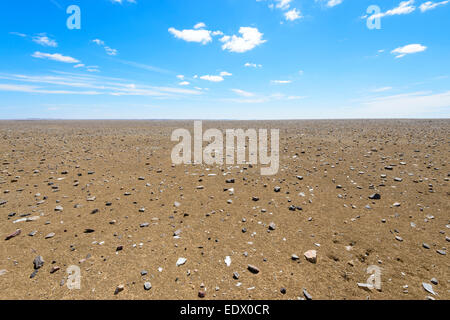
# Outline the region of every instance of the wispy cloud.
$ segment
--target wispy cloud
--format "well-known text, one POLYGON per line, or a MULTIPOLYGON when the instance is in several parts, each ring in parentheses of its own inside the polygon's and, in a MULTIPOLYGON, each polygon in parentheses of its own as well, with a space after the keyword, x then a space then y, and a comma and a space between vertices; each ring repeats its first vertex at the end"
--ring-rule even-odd
POLYGON ((249 92, 239 89, 231 89, 233 92, 240 96, 247 97, 252 97, 256 94, 249 92))
POLYGON ((290 80, 272 80, 271 83, 276 84, 289 84, 293 82, 290 80))
POLYGON ((50 47, 57 47, 58 45, 56 41, 52 39, 51 39, 45 34, 41 34, 34 37, 33 37, 32 41, 40 45, 50 47))
POLYGON ((52 60, 60 62, 69 63, 79 63, 80 61, 74 58, 69 56, 65 56, 58 53, 52 54, 48 53, 44 53, 37 51, 32 54, 32 57, 36 58, 52 60))
POLYGON ((248 62, 244 64, 245 67, 260 68, 263 66, 260 64, 250 63, 248 62))
POLYGON ((388 16, 400 15, 404 15, 409 14, 415 11, 416 7, 414 5, 414 0, 407 0, 409 1, 404 1, 400 2, 398 6, 385 12, 374 14, 368 17, 369 20, 378 19, 388 16))
POLYGON ((127 96, 149 96, 159 98, 176 98, 188 95, 201 95, 203 91, 174 87, 154 86, 136 83, 130 80, 91 75, 86 75, 74 73, 61 72, 57 72, 57 75, 43 75, 37 76, 33 75, 13 74, 0 74, 0 79, 3 83, 0 84, 0 91, 24 92, 31 93, 54 94, 98 95, 127 96), (23 84, 25 83, 32 83, 33 85, 23 84))
POLYGON ((401 58, 409 54, 411 54, 425 51, 427 48, 427 47, 420 44, 411 44, 401 47, 397 48, 391 51, 391 53, 396 55, 396 58, 401 58))
POLYGON ((422 3, 419 8, 420 8, 421 12, 423 12, 437 8, 437 7, 445 5, 449 3, 450 1, 446 0, 448 1, 435 2, 429 1, 422 3))
POLYGON ((105 52, 109 55, 112 56, 116 56, 118 54, 118 50, 116 49, 114 49, 106 45, 104 41, 99 39, 93 39, 92 42, 104 48, 105 52))
POLYGON ((136 4, 138 2, 135 0, 110 0, 112 3, 116 3, 121 4, 126 3, 124 2, 136 4))

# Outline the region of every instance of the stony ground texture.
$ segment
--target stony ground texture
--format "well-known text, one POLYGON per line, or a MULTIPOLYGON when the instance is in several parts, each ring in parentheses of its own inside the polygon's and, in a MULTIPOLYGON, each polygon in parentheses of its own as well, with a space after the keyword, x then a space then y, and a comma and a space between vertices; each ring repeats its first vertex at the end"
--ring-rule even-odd
POLYGON ((203 128, 280 128, 280 172, 274 176, 261 176, 259 166, 238 166, 172 165, 170 155, 174 143, 169 140, 174 128, 193 129, 193 122, 186 121, 0 121, 0 299, 203 299, 446 299, 450 298, 450 263, 448 248, 450 244, 449 155, 450 120, 337 121, 203 122, 203 128), (381 291, 363 287, 370 275, 366 271, 371 264, 381 268, 381 291), (66 269, 73 264, 81 268, 81 289, 68 290, 66 269))

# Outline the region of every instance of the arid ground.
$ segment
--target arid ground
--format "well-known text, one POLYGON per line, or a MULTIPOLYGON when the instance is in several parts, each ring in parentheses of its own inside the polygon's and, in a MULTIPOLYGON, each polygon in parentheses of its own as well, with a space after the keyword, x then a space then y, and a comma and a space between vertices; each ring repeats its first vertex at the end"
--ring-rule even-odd
POLYGON ((450 120, 332 120, 322 121, 204 121, 203 128, 280 128, 280 171, 274 176, 261 176, 258 165, 172 165, 171 152, 176 142, 169 141, 172 131, 177 128, 193 129, 193 121, 0 121, 0 244, 0 299, 202 299, 259 299, 450 299, 450 261, 448 251, 450 237, 449 156, 450 120), (381 291, 360 286, 370 278, 366 268, 374 265, 381 268, 381 291), (81 289, 69 289, 67 268, 73 264, 81 269, 81 289), (309 262, 303 254, 316 249, 317 263, 309 262), (247 265, 255 266, 260 272, 252 274, 247 265), (40 256, 44 261, 34 266, 33 261, 40 256), (184 264, 176 265, 179 258, 185 258, 184 264))

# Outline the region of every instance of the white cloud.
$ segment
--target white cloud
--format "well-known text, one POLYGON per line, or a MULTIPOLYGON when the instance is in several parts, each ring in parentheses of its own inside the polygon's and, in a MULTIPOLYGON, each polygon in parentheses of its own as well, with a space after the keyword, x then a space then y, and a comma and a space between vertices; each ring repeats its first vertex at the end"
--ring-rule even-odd
POLYGON ((213 82, 219 82, 224 81, 224 78, 222 76, 210 75, 203 75, 205 76, 201 76, 200 79, 213 82))
POLYGON ((315 2, 319 2, 323 4, 325 4, 325 6, 330 8, 338 5, 342 3, 344 1, 342 0, 315 0, 315 2))
POLYGON ((188 85, 191 83, 187 81, 183 81, 179 83, 179 85, 184 86, 188 85))
POLYGON ((249 92, 239 89, 231 89, 232 91, 241 96, 246 97, 250 97, 254 96, 254 93, 249 92))
POLYGON ((184 80, 184 75, 177 75, 176 77, 181 80, 184 80))
POLYGON ((272 80, 271 82, 275 84, 289 84, 293 82, 290 80, 272 80))
POLYGON ((439 6, 445 5, 446 4, 450 2, 448 0, 446 1, 436 2, 428 1, 421 4, 419 8, 420 8, 421 12, 424 12, 429 10, 434 9, 439 6))
POLYGON ((108 46, 106 46, 104 41, 99 39, 95 39, 91 41, 98 45, 103 47, 106 53, 111 56, 116 56, 118 54, 118 50, 112 48, 108 46))
POLYGON ((220 76, 223 76, 221 77, 226 76, 232 76, 232 74, 228 72, 224 71, 222 71, 221 73, 220 71, 220 76))
POLYGON ((295 8, 285 13, 285 17, 287 19, 285 20, 292 21, 302 18, 300 11, 299 11, 295 8))
POLYGON ((276 8, 278 8, 282 10, 286 10, 290 8, 290 3, 293 1, 291 0, 276 0, 277 4, 276 3, 276 8))
POLYGON ((212 41, 211 32, 212 31, 201 29, 192 29, 178 30, 172 27, 167 30, 177 38, 181 39, 188 42, 195 42, 202 43, 203 45, 208 43, 212 41))
POLYGON ((104 48, 107 54, 113 56, 117 55, 118 51, 115 49, 111 48, 107 46, 104 47, 104 48))
POLYGON ((329 7, 333 7, 342 3, 344 1, 342 0, 330 0, 327 2, 327 6, 329 7))
POLYGON ((43 46, 52 47, 56 47, 58 46, 56 41, 47 37, 45 34, 41 34, 34 37, 33 37, 32 41, 43 46))
POLYGON ((406 1, 403 1, 396 7, 383 13, 375 14, 367 18, 370 20, 381 18, 386 16, 401 15, 409 14, 415 11, 416 7, 414 5, 414 0, 410 0, 406 1))
POLYGON ((199 29, 204 28, 207 26, 202 22, 197 23, 194 27, 194 29, 199 29))
POLYGON ((104 41, 103 41, 99 39, 96 39, 92 40, 92 42, 97 44, 98 45, 103 46, 105 44, 104 41))
POLYGON ((111 0, 111 2, 116 3, 122 4, 122 3, 126 2, 135 4, 138 2, 135 0, 125 0, 127 1, 123 0, 111 0))
POLYGON ((126 79, 121 79, 84 74, 61 72, 55 72, 63 75, 48 75, 40 76, 30 75, 0 74, 0 79, 14 81, 14 83, 4 83, 0 84, 0 91, 6 91, 27 92, 34 93, 57 94, 107 95, 120 96, 152 96, 160 98, 176 98, 187 95, 201 95, 201 91, 176 87, 160 87, 138 84, 126 79), (34 83, 34 86, 18 84, 16 82, 34 83), (79 91, 82 87, 86 91, 79 91))
POLYGON ((411 54, 421 52, 426 50, 428 48, 427 47, 420 44, 412 44, 397 48, 391 51, 391 53, 396 55, 396 58, 401 58, 408 54, 411 54))
POLYGON ((240 37, 235 35, 231 36, 224 36, 219 40, 225 44, 221 45, 223 50, 227 50, 231 52, 243 53, 253 49, 257 46, 262 44, 267 41, 262 39, 263 34, 259 32, 257 28, 249 27, 240 27, 239 32, 242 36, 240 37))
POLYGON ((250 63, 248 62, 244 64, 245 67, 260 68, 263 66, 260 64, 250 63))
POLYGON ((53 54, 38 52, 40 51, 36 51, 36 52, 32 54, 32 57, 57 61, 67 63, 79 63, 80 61, 76 59, 69 56, 64 56, 58 53, 53 54))

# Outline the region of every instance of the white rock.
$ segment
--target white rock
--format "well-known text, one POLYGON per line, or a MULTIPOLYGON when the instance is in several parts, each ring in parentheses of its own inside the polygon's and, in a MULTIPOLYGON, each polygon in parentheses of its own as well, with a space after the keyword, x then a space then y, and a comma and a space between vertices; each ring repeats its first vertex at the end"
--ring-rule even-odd
POLYGON ((186 263, 187 259, 182 257, 181 257, 177 260, 176 265, 177 266, 184 265, 186 263))

